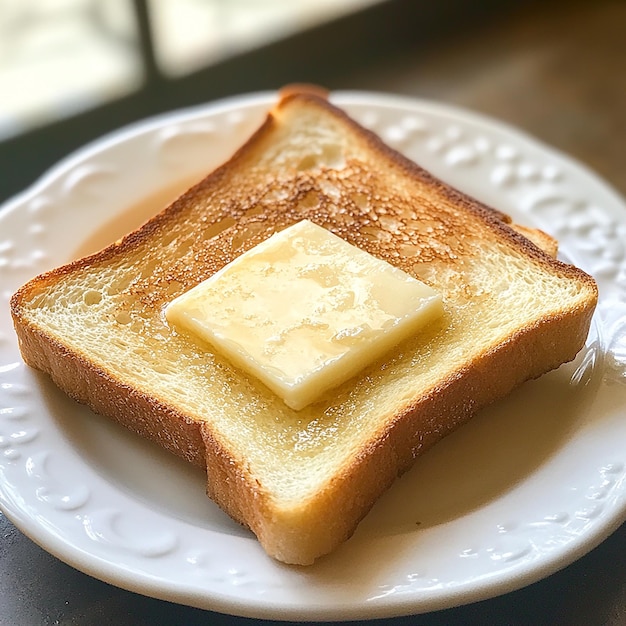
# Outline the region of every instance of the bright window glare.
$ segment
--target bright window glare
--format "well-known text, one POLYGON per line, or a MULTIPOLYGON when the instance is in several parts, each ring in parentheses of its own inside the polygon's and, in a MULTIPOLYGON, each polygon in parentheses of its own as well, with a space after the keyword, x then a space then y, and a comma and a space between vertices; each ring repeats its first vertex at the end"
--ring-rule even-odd
POLYGON ((136 43, 136 27, 131 4, 125 0, 0 0, 0 118, 0 139, 16 134, 30 127, 38 126, 124 95, 137 89, 142 80, 142 63, 136 43))
POLYGON ((155 52, 158 64, 165 75, 180 76, 235 54, 258 46, 376 3, 381 0, 179 0, 175 2, 165 2, 161 0, 148 0, 155 43, 155 52))
MULTIPOLYGON (((138 91, 146 78, 141 54, 135 5, 131 0, 0 0, 0 140, 138 91)), ((380 1, 375 0, 146 0, 157 68, 166 77, 179 77, 215 63, 239 52, 244 51, 380 1)))

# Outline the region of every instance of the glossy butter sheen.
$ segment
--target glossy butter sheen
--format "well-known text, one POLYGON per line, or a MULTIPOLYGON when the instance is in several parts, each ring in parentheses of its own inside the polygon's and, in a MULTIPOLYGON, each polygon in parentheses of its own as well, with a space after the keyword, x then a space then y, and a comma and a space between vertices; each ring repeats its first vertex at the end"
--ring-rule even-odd
POLYGON ((323 392, 344 382, 399 342, 442 313, 441 297, 430 287, 383 261, 379 260, 308 220, 304 220, 276 234, 239 257, 214 275, 170 303, 165 312, 168 323, 185 329, 210 344, 242 369, 259 379, 293 409, 298 410, 315 401, 323 392))

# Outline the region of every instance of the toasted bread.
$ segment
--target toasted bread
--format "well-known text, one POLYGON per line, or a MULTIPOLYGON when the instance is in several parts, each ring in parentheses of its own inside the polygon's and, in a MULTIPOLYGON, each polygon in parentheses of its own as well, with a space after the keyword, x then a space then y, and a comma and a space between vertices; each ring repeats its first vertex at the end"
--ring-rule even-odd
POLYGON ((40 276, 23 286, 11 299, 12 314, 24 361, 45 372, 70 396, 207 470, 209 496, 235 519, 251 528, 268 554, 286 563, 309 564, 347 539, 376 500, 419 455, 488 404, 504 396, 515 387, 574 358, 585 342, 597 297, 596 282, 581 270, 552 258, 555 240, 531 229, 512 228, 507 217, 452 188, 391 149, 320 95, 305 91, 284 93, 257 132, 225 163, 138 230, 103 251, 40 276), (168 303, 277 231, 305 218, 431 285, 443 296, 444 316, 305 408, 296 412, 254 378, 237 369, 215 350, 168 325, 162 311, 168 303), (520 232, 531 236, 547 253, 520 232))

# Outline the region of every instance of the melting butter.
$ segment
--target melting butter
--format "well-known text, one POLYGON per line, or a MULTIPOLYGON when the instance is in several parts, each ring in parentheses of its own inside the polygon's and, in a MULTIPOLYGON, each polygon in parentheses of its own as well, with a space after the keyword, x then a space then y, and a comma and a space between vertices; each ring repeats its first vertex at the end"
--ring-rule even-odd
POLYGON ((240 368, 259 379, 293 409, 299 410, 318 399, 325 391, 344 382, 405 338, 443 313, 441 297, 430 287, 389 264, 350 244, 321 227, 305 219, 276 234, 236 259, 214 275, 171 302, 164 311, 168 322, 184 329, 210 344, 240 368))

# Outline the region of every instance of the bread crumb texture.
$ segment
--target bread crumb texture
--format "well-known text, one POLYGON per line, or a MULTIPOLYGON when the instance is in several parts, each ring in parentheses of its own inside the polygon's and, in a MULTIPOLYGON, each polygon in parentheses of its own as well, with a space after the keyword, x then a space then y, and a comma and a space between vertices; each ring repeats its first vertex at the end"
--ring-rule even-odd
MULTIPOLYGON (((320 486, 334 479, 391 427, 395 420, 469 369, 478 367, 490 353, 524 333, 588 308, 595 297, 595 283, 581 271, 552 260, 501 222, 499 215, 459 194, 385 148, 337 113, 329 115, 326 107, 307 100, 303 106, 279 106, 248 147, 192 189, 142 229, 87 261, 79 261, 24 291, 17 315, 119 380, 197 422, 206 424, 246 475, 252 475, 278 510, 301 509, 305 500, 319 496, 320 486), (432 286, 443 296, 445 315, 320 400, 298 412, 290 409, 261 383, 241 373, 209 347, 167 325, 162 309, 173 299, 212 275, 227 263, 277 231, 306 218, 432 286)), ((446 419, 435 414, 411 426, 411 457, 419 452, 421 440, 427 441, 446 419)), ((548 344, 530 353, 528 341, 517 359, 531 364, 510 366, 527 375, 540 375, 532 359, 551 368, 548 344)), ((591 314, 577 317, 578 328, 566 330, 572 359, 579 347, 591 314)), ((391 472, 406 468, 404 459, 391 472)), ((562 338, 551 334, 555 346, 562 338)), ((230 514, 244 515, 234 506, 230 514)))

